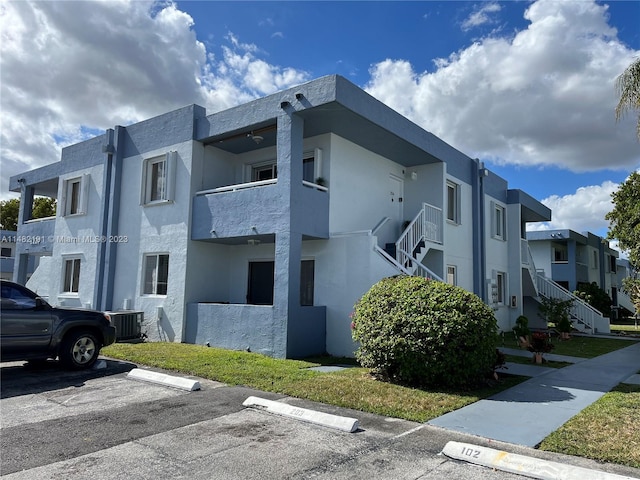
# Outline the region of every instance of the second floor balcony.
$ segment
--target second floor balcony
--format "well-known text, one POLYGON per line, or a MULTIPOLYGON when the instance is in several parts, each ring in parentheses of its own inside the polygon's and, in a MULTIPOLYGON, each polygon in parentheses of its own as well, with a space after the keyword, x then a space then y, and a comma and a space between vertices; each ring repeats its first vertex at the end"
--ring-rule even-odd
POLYGON ((304 181, 302 188, 295 188, 290 204, 286 196, 290 193, 278 185, 277 178, 264 180, 220 187, 197 192, 193 198, 192 221, 192 239, 228 243, 236 239, 251 237, 270 236, 278 232, 290 229, 293 223, 295 230, 308 236, 322 238, 328 238, 329 210, 329 196, 327 187, 304 181))
POLYGON ((50 254, 53 249, 56 217, 48 217, 44 218, 29 220, 20 225, 15 237, 16 243, 17 253, 46 254, 50 254))

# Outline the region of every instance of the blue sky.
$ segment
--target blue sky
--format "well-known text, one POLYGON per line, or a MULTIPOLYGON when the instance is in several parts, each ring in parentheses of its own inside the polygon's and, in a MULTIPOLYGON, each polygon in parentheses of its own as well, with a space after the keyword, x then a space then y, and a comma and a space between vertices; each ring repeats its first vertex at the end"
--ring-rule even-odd
POLYGON ((613 113, 616 101, 613 81, 640 52, 640 1, 595 2, 590 0, 373 2, 241 2, 109 0, 102 2, 8 2, 0 12, 3 28, 0 105, 3 116, 0 197, 7 198, 7 176, 59 160, 60 148, 118 124, 128 124, 194 102, 214 112, 326 74, 338 73, 470 156, 483 159, 491 169, 508 180, 511 188, 520 188, 553 208, 555 220, 544 228, 570 228, 604 233, 611 191, 634 170, 640 168, 640 144, 635 137, 634 114, 616 124, 613 113))

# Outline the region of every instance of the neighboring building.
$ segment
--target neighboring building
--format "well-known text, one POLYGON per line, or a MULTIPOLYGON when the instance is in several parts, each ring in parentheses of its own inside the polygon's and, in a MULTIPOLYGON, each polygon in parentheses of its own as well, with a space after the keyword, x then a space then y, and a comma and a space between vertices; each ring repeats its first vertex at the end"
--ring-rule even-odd
POLYGON ((0 230, 1 239, 0 244, 0 278, 4 280, 12 280, 13 276, 16 245, 17 231, 0 230))
MULTIPOLYGON (((19 238, 16 231, 0 230, 0 279, 7 280, 12 280, 14 273, 14 265, 16 250, 16 245, 19 238)), ((34 270, 37 259, 36 257, 31 257, 26 269, 26 276, 28 279, 34 270)))
POLYGON ((402 273, 440 278, 474 292, 494 308, 501 329, 510 330, 523 310, 523 296, 535 294, 525 235, 528 222, 550 221, 551 210, 522 191, 509 189, 506 181, 337 75, 329 76, 208 116, 204 108, 194 104, 127 127, 116 126, 105 134, 63 149, 61 161, 11 178, 10 189, 22 192, 19 233, 50 239, 45 245, 19 244, 15 280, 24 281, 28 257, 45 252, 52 256, 35 272, 28 285, 58 303, 92 306, 101 310, 130 309, 144 311, 147 334, 153 340, 179 341, 260 352, 277 357, 300 357, 313 354, 354 355, 349 316, 357 299, 381 278, 402 273), (58 198, 57 218, 34 222, 27 207, 35 194, 58 198))
POLYGON ((617 263, 616 282, 618 286, 617 298, 619 307, 622 309, 622 314, 625 316, 632 316, 638 314, 632 301, 630 296, 623 290, 623 280, 628 277, 638 278, 638 273, 632 266, 628 259, 618 259, 617 263))
MULTIPOLYGON (((552 230, 527 232, 527 239, 535 268, 540 276, 551 281, 569 293, 578 290, 580 285, 595 283, 611 297, 613 307, 628 307, 624 293, 620 291, 623 278, 628 275, 626 269, 619 271, 618 266, 621 262, 618 258, 619 252, 611 247, 606 239, 589 232, 580 233, 567 229, 552 230)), ((596 314, 594 329, 601 333, 609 331, 609 318, 598 318, 596 314)), ((574 298, 576 305, 580 303, 579 299, 567 294, 566 298, 574 298)))

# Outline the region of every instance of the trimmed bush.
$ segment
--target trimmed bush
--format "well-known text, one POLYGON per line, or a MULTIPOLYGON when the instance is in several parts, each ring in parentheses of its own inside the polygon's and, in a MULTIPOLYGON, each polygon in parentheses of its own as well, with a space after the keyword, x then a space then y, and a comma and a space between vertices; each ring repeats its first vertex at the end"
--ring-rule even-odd
POLYGON ((374 374, 386 380, 413 386, 438 386, 461 387, 475 385, 492 373, 496 357, 496 345, 497 324, 493 311, 479 297, 458 287, 420 277, 397 276, 383 279, 372 287, 357 303, 352 318, 352 336, 360 345, 356 352, 356 357, 362 366, 371 369, 374 374))

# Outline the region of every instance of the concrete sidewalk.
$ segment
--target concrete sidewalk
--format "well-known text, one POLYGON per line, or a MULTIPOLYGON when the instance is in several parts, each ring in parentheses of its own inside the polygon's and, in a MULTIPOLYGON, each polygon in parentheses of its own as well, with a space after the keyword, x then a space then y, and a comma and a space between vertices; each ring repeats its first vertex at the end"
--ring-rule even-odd
POLYGON ((640 370, 640 342, 636 342, 628 347, 566 367, 546 372, 498 394, 432 420, 428 424, 451 430, 515 444, 533 447, 571 418, 620 383, 624 382, 640 370))

